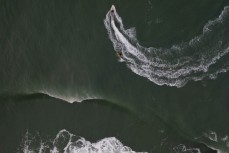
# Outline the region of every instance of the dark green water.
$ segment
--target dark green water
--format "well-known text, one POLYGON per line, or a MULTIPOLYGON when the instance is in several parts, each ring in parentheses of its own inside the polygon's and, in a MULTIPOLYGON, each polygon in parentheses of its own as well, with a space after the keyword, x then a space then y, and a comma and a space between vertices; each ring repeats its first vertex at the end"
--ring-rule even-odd
MULTIPOLYGON (((0 61, 0 152, 17 152, 18 149, 27 130, 32 133, 38 132, 43 139, 54 138, 60 130, 65 129, 72 133, 83 137, 90 142, 95 142, 107 137, 115 137, 125 145, 136 151, 143 151, 156 153, 197 152, 187 148, 199 148, 202 153, 209 153, 214 152, 212 147, 224 153, 229 151, 229 141, 226 137, 229 133, 229 94, 229 72, 221 73, 214 79, 204 78, 199 81, 190 81, 181 88, 166 86, 160 86, 149 80, 134 73, 123 63, 117 62, 112 44, 108 37, 103 21, 112 4, 115 4, 118 14, 123 18, 123 23, 126 28, 135 27, 137 31, 137 38, 142 46, 161 48, 168 48, 174 45, 189 41, 202 33, 203 28, 209 20, 215 20, 229 3, 227 0, 204 0, 200 1, 196 0, 188 1, 175 0, 171 1, 141 0, 112 1, 105 0, 93 1, 85 0, 65 1, 59 0, 51 1, 39 0, 12 1, 0 0, 0 48, 1 52, 0 61), (181 144, 185 145, 187 149, 180 150, 175 148, 181 144), (68 104, 73 101, 84 101, 81 103, 68 104)), ((223 28, 220 34, 224 40, 218 40, 226 47, 229 39, 229 29, 227 28, 228 18, 225 19, 223 28)), ((213 67, 211 71, 228 65, 229 54, 225 54, 213 67)))

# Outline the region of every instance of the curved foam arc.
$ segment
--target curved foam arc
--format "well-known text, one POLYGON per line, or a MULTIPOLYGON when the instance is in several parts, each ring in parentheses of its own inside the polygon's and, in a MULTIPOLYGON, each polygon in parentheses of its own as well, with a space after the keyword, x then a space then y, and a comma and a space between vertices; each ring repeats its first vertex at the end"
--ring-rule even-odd
MULTIPOLYGON (((145 60, 146 58, 140 53, 138 51, 133 45, 129 44, 128 40, 125 38, 117 28, 115 25, 114 20, 111 20, 111 26, 115 32, 115 35, 118 41, 123 42, 121 43, 126 44, 125 47, 129 50, 131 54, 137 57, 141 60, 145 60)), ((125 55, 125 52, 124 53, 125 55)))
POLYGON ((110 20, 110 14, 107 14, 106 16, 106 20, 105 18, 104 23, 107 29, 110 27, 112 27, 115 32, 114 35, 116 36, 113 36, 111 31, 112 30, 108 31, 109 35, 109 38, 112 40, 115 51, 121 51, 123 55, 126 55, 126 56, 122 57, 126 60, 124 61, 130 61, 128 62, 133 63, 133 60, 127 56, 126 54, 130 53, 134 55, 135 56, 139 57, 140 53, 138 51, 133 45, 129 44, 127 39, 123 36, 116 26, 115 27, 114 18, 120 24, 120 28, 124 30, 124 29, 121 18, 118 15, 115 10, 112 16, 111 22, 107 22, 110 20), (124 51, 124 47, 128 48, 130 51, 131 52, 126 52, 124 51), (119 42, 124 42, 124 44, 128 44, 125 46, 121 45, 121 43, 119 46, 119 42))
POLYGON ((195 80, 193 81, 201 80, 206 77, 213 78, 212 76, 216 76, 221 73, 228 71, 229 65, 228 60, 225 60, 223 64, 217 65, 221 58, 226 56, 229 52, 229 44, 228 40, 229 35, 224 31, 229 30, 229 6, 226 6, 222 12, 219 17, 214 20, 210 21, 204 26, 203 31, 201 35, 195 37, 188 42, 183 43, 179 45, 172 45, 172 47, 168 49, 164 48, 157 48, 159 49, 153 47, 147 48, 140 45, 137 40, 135 30, 125 29, 121 18, 118 14, 114 8, 114 12, 108 11, 108 12, 104 21, 105 26, 107 30, 109 38, 113 44, 115 51, 119 50, 122 54, 123 61, 126 62, 128 67, 135 73, 139 75, 147 78, 151 81, 159 85, 165 85, 181 87, 185 85, 189 80, 195 80), (119 23, 119 27, 115 26, 115 22, 119 23))

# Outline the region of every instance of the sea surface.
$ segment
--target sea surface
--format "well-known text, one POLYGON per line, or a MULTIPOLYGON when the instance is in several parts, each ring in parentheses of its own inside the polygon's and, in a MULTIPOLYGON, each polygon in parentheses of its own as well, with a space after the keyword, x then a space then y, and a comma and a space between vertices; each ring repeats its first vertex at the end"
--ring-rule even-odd
POLYGON ((229 26, 229 0, 223 0, 129 0, 48 0, 0 0, 0 123, 0 153, 133 153, 137 152, 158 153, 229 153, 229 26))

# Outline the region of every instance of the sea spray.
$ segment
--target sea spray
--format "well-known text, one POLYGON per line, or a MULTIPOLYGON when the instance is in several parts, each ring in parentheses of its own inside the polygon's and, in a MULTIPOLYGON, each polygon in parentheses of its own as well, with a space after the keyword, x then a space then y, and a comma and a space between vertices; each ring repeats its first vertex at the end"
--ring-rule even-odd
POLYGON ((54 140, 44 141, 37 133, 36 136, 33 135, 27 131, 18 150, 18 153, 44 153, 48 152, 53 153, 137 153, 130 148, 122 144, 119 140, 114 137, 111 137, 105 138, 94 143, 92 143, 84 138, 79 136, 77 136, 64 129, 60 131, 59 131, 54 140))
MULTIPOLYGON (((41 136, 37 133, 33 135, 28 131, 26 132, 24 137, 23 138, 20 146, 18 149, 18 153, 148 153, 146 152, 137 152, 132 150, 131 148, 124 145, 116 138, 115 137, 111 137, 105 138, 94 143, 91 142, 82 137, 78 136, 75 135, 64 129, 59 131, 54 139, 47 139, 41 138, 41 136)), ((168 148, 170 153, 201 153, 200 149, 188 147, 183 144, 175 145, 177 146, 167 145, 163 145, 163 142, 161 145, 168 148)))

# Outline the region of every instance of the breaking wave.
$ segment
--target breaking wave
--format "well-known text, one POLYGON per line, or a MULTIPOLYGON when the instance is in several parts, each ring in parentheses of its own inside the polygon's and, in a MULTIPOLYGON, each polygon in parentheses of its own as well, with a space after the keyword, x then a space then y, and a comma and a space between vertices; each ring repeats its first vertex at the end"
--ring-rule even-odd
POLYGON ((134 151, 132 151, 132 149, 128 147, 123 145, 119 140, 114 137, 105 138, 95 143, 92 143, 86 140, 82 137, 76 136, 73 134, 64 129, 64 130, 59 131, 59 132, 54 140, 45 141, 40 138, 39 134, 35 135, 31 134, 27 131, 22 141, 22 143, 19 149, 18 148, 18 153, 43 153, 47 152, 54 153, 137 153, 134 151))
MULTIPOLYGON (((54 140, 50 139, 45 139, 40 137, 39 133, 34 134, 34 135, 28 132, 28 130, 22 140, 20 147, 19 147, 17 152, 20 153, 74 153, 138 153, 134 151, 129 147, 125 146, 119 141, 119 140, 114 137, 111 137, 105 138, 94 143, 88 141, 84 138, 79 136, 77 136, 64 129, 60 131, 59 131, 54 140)), ((189 148, 182 144, 173 147, 172 146, 168 146, 170 151, 168 152, 173 153, 201 153, 199 148, 189 148)), ((146 152, 140 152, 143 153, 148 153, 146 152)))
POLYGON ((171 48, 155 48, 153 47, 147 48, 140 45, 136 37, 136 32, 135 28, 125 29, 121 18, 115 10, 113 11, 109 10, 104 21, 104 23, 108 33, 109 37, 113 44, 114 50, 120 55, 121 61, 125 62, 130 69, 135 73, 148 79, 158 85, 164 85, 180 87, 184 86, 188 81, 192 80, 196 81, 201 80, 206 77, 211 79, 215 79, 219 73, 227 72, 229 69, 229 58, 228 54, 229 50, 229 6, 226 6, 217 19, 211 20, 203 27, 203 33, 195 37, 188 42, 185 42, 174 46, 173 44, 171 48))
POLYGON ((103 99, 101 98, 100 98, 97 96, 87 93, 81 94, 83 95, 77 94, 73 95, 75 96, 69 95, 68 95, 57 93, 53 91, 51 92, 46 91, 48 90, 44 91, 44 90, 37 93, 40 93, 45 94, 51 97, 52 97, 63 100, 70 103, 79 102, 79 103, 86 100, 97 99, 103 99))

